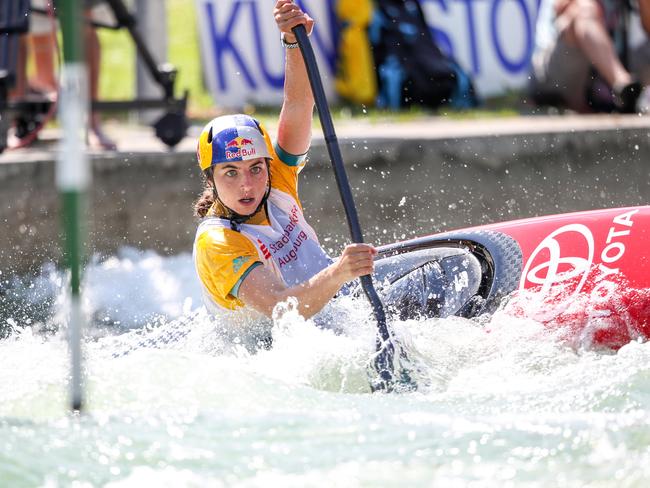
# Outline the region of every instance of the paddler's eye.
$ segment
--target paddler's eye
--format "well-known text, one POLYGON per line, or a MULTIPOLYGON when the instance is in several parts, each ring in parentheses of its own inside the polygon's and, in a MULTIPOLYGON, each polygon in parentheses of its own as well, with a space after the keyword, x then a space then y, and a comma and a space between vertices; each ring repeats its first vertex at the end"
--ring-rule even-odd
POLYGON ((231 177, 232 178, 237 176, 237 171, 233 169, 229 170, 225 173, 226 178, 227 177, 231 177))
POLYGON ((250 169, 252 170, 250 170, 253 175, 257 175, 261 173, 262 171, 262 166, 255 166, 250 169))

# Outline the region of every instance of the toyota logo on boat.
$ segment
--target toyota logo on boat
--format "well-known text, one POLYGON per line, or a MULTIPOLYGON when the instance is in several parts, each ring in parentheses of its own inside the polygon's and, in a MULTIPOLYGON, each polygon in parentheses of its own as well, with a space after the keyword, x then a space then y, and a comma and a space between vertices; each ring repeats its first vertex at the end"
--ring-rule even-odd
POLYGON ((541 293, 545 294, 553 285, 580 277, 579 281, 573 294, 578 293, 582 288, 587 278, 593 262, 595 247, 593 234, 587 227, 581 224, 570 224, 557 229, 545 238, 530 255, 523 272, 520 284, 520 289, 524 288, 526 281, 542 286, 541 293), (561 237, 571 233, 572 255, 563 256, 560 242, 561 237), (546 257, 546 261, 539 262, 538 256, 546 257), (582 252, 574 252, 578 249, 582 252))

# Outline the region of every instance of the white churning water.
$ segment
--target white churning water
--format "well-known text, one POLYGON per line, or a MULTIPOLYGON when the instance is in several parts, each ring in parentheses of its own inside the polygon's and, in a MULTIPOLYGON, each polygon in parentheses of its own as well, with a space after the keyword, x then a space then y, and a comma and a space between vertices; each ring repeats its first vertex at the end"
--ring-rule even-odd
MULTIPOLYGON (((28 324, 23 315, 2 319, 14 330, 0 341, 0 485, 9 487, 108 486, 218 487, 405 486, 646 487, 650 480, 650 343, 632 342, 616 352, 579 348, 534 320, 517 318, 499 310, 490 320, 474 321, 456 318, 392 323, 418 369, 419 392, 392 394, 369 394, 367 366, 372 360, 375 330, 370 308, 363 300, 341 299, 337 306, 338 334, 301 319, 288 307, 272 326, 274 348, 252 354, 243 346, 223 339, 224 320, 212 320, 199 310, 199 292, 190 256, 162 257, 125 248, 117 256, 89 267, 84 288, 87 309, 97 327, 85 343, 88 414, 75 418, 66 413, 69 359, 63 333, 32 333, 38 326, 56 330, 62 298, 55 301, 46 324, 28 324)), ((49 270, 22 292, 27 305, 48 294, 61 294, 61 276, 49 270)))

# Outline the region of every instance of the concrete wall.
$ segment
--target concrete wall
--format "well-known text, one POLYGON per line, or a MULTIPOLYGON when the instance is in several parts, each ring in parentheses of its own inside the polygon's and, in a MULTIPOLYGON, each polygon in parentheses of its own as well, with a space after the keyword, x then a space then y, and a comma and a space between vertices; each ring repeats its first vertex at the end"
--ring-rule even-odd
MULTIPOLYGON (((342 152, 367 240, 378 244, 454 228, 539 215, 605 207, 646 204, 650 201, 650 132, 647 127, 614 127, 597 129, 546 131, 492 135, 445 136, 401 135, 397 129, 379 134, 367 129, 361 137, 352 136, 341 139, 342 152)), ((89 217, 89 251, 108 256, 121 246, 129 245, 170 254, 190 251, 196 224, 190 207, 200 191, 201 182, 191 148, 177 153, 145 152, 93 157, 94 183, 88 198, 89 217)), ((44 261, 60 259, 58 201, 54 181, 54 162, 45 160, 0 162, 0 189, 3 204, 0 208, 0 268, 4 275, 36 272, 44 261)), ((301 176, 300 191, 306 213, 327 248, 336 252, 349 233, 323 141, 315 140, 309 164, 301 176)))
MULTIPOLYGON (((121 246, 127 245, 169 253, 189 250, 192 241, 194 224, 190 212, 191 203, 200 186, 199 175, 194 170, 194 155, 190 153, 141 154, 136 156, 100 157, 93 158, 93 187, 86 199, 89 219, 87 231, 89 252, 110 255, 121 246)), ((37 270, 43 261, 60 261, 60 231, 59 202, 54 182, 54 162, 50 161, 29 162, 0 164, 0 186, 4 205, 0 210, 0 219, 4 232, 0 233, 0 269, 5 273, 24 273, 37 270)))

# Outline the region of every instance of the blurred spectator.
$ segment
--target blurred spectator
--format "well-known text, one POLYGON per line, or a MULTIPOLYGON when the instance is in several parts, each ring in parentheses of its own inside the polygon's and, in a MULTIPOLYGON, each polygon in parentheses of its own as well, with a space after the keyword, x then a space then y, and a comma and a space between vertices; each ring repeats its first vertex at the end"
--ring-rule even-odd
POLYGON ((57 43, 56 34, 57 24, 54 15, 53 5, 48 4, 48 0, 31 0, 32 7, 44 10, 50 10, 50 15, 37 12, 31 12, 30 17, 29 52, 33 58, 34 71, 32 76, 29 80, 30 89, 48 96, 56 97, 56 92, 58 91, 57 68, 55 61, 56 47, 57 43))
MULTIPOLYGON (((630 7, 627 0, 542 0, 536 35, 536 48, 533 55, 531 88, 534 99, 540 104, 561 105, 582 113, 610 109, 626 113, 639 112, 638 101, 644 86, 650 85, 650 42, 646 36, 642 44, 629 52, 629 68, 624 65, 619 53, 625 52, 627 40, 627 23, 630 7)), ((638 0, 638 8, 645 31, 650 34, 650 0, 638 0)))
POLYGON ((376 68, 378 89, 377 107, 395 109, 412 106, 437 108, 446 104, 456 108, 468 108, 478 106, 478 101, 471 78, 452 57, 440 49, 427 22, 420 2, 413 0, 373 0, 374 10, 369 28, 369 36, 376 68))
MULTIPOLYGON (((31 0, 32 7, 37 10, 31 13, 29 42, 27 51, 23 43, 17 77, 19 81, 15 96, 38 94, 55 101, 58 88, 57 69, 58 43, 56 35, 57 24, 54 14, 56 7, 56 0, 31 0), (26 64, 24 57, 28 51, 33 57, 34 72, 32 77, 26 82, 26 64)), ((104 0, 84 0, 84 7, 87 21, 83 32, 89 78, 89 95, 91 100, 97 100, 99 91, 99 81, 101 56, 99 39, 95 28, 92 24, 92 20, 110 23, 113 17, 104 4, 100 5, 104 0)), ((94 111, 90 113, 89 128, 89 145, 109 150, 115 150, 117 145, 103 132, 100 115, 94 111)))

